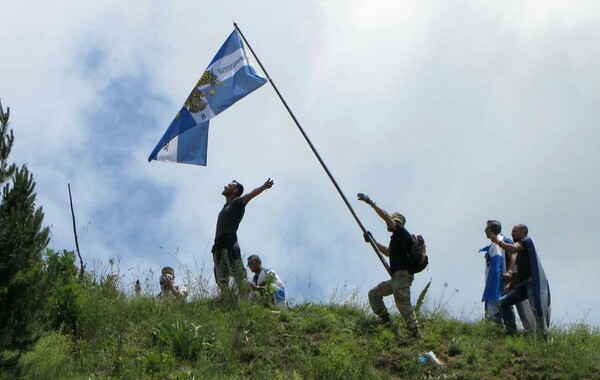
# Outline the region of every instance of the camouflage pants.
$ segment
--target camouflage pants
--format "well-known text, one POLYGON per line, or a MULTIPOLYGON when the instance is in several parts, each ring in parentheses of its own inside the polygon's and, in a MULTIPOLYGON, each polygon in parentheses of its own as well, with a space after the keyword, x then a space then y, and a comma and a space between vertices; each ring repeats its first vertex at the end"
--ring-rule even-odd
POLYGON ((418 330, 418 323, 410 301, 410 287, 414 279, 414 275, 410 274, 405 270, 399 270, 392 275, 392 279, 381 283, 369 291, 368 295, 370 304, 372 309, 375 314, 382 318, 388 316, 389 313, 382 298, 393 294, 396 305, 400 313, 404 319, 409 330, 418 330))
POLYGON ((221 292, 229 290, 229 281, 230 277, 233 277, 239 293, 245 294, 248 290, 247 281, 247 273, 245 268, 241 259, 241 254, 239 246, 236 241, 234 244, 222 247, 216 247, 213 251, 214 273, 216 282, 221 292))

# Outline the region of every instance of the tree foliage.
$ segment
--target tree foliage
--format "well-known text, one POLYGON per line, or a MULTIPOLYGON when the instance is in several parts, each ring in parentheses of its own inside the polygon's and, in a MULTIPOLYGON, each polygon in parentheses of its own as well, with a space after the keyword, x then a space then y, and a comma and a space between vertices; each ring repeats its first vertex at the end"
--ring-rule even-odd
POLYGON ((8 131, 8 122, 10 114, 10 108, 8 107, 5 113, 0 100, 0 174, 0 186, 12 176, 16 169, 16 165, 14 164, 8 165, 8 157, 11 151, 14 141, 14 136, 12 130, 8 131))
POLYGON ((0 104, 0 115, 2 126, 0 140, 0 182, 4 185, 1 192, 0 215, 0 305, 0 347, 20 347, 30 342, 35 336, 43 299, 41 295, 43 263, 43 253, 49 241, 49 229, 42 226, 44 214, 41 207, 36 207, 35 182, 26 165, 20 167, 8 163, 8 157, 14 142, 13 130, 8 130, 9 111, 4 112, 0 104))

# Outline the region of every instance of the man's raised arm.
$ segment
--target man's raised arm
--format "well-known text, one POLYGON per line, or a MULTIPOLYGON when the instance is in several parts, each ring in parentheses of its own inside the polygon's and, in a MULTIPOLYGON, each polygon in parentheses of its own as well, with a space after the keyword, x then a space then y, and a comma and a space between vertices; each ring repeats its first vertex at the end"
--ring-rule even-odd
POLYGON ((381 208, 373 201, 367 196, 363 194, 358 194, 358 199, 365 202, 372 207, 375 211, 385 222, 387 226, 389 231, 394 231, 396 228, 396 223, 386 211, 381 208))
POLYGON ((264 191, 271 188, 273 186, 274 182, 269 177, 266 182, 262 185, 256 188, 250 192, 242 196, 242 201, 244 205, 246 205, 255 197, 260 194, 264 191))
POLYGON ((518 253, 519 252, 524 250, 524 247, 518 242, 511 244, 504 241, 500 235, 494 235, 494 234, 490 236, 490 240, 494 243, 495 243, 506 252, 510 254, 518 253))

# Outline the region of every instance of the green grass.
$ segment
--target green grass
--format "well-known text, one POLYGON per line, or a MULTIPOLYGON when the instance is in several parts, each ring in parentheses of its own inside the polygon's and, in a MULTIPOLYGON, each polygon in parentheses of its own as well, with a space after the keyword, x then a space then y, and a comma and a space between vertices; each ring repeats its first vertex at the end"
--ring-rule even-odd
POLYGON ((400 315, 393 315, 394 320, 400 327, 400 337, 382 327, 366 307, 352 304, 298 304, 284 311, 245 301, 235 302, 206 297, 187 303, 172 301, 158 301, 149 297, 135 298, 122 294, 110 280, 99 284, 87 283, 77 294, 76 307, 68 310, 77 310, 70 323, 57 330, 49 330, 25 352, 1 352, 1 362, 17 364, 0 371, 0 378, 57 379, 374 379, 600 379, 600 336, 597 330, 581 324, 552 329, 548 341, 536 340, 528 335, 506 336, 503 331, 486 321, 466 322, 452 318, 437 306, 428 308, 426 302, 420 317, 423 339, 415 342, 407 338, 400 315), (433 351, 445 364, 442 368, 431 363, 419 364, 416 358, 425 351, 433 351))

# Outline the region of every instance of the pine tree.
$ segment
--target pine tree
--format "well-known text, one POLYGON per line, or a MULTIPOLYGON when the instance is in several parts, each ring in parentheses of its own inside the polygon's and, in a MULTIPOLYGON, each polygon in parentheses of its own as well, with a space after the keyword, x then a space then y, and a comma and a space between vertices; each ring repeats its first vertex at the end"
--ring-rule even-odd
POLYGON ((0 347, 22 347, 35 338, 40 314, 40 307, 44 302, 40 283, 43 267, 43 253, 49 241, 49 229, 42 227, 44 214, 41 207, 36 208, 35 180, 25 165, 17 168, 15 164, 8 165, 8 157, 14 141, 13 130, 8 131, 9 110, 5 113, 0 103, 1 130, 0 165, 0 184, 4 183, 0 206, 0 306, 0 347))
POLYGON ((14 173, 16 169, 16 164, 8 165, 8 157, 11 151, 14 141, 14 136, 12 130, 8 131, 8 121, 10 114, 10 110, 9 106, 5 114, 0 100, 0 174, 0 185, 4 184, 14 173))

